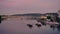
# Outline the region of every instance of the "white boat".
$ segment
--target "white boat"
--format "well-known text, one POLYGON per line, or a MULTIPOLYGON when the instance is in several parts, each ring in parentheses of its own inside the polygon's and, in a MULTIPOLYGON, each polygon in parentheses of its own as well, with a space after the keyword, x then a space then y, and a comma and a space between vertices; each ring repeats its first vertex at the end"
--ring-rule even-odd
POLYGON ((47 20, 46 24, 53 25, 59 25, 59 23, 55 22, 48 22, 47 20))

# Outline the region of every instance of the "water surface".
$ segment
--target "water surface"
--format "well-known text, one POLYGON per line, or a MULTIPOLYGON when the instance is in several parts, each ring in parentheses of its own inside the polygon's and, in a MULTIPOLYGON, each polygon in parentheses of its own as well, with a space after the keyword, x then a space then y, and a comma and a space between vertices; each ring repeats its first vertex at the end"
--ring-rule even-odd
POLYGON ((51 28, 50 25, 45 25, 47 26, 42 25, 41 27, 38 27, 34 24, 38 23, 40 23, 35 20, 30 20, 17 18, 11 18, 9 19, 3 20, 1 24, 0 25, 0 34, 60 34, 60 28, 53 28, 55 27, 51 28), (26 25, 29 24, 34 25, 32 26, 34 27, 30 28, 26 25))

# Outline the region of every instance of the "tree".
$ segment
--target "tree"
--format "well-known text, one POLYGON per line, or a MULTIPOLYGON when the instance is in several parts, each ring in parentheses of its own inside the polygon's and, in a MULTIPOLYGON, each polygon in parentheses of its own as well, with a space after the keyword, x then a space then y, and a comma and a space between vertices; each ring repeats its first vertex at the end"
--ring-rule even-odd
POLYGON ((1 22, 1 15, 0 17, 0 24, 1 22))
POLYGON ((51 16, 47 16, 47 19, 51 19, 51 16))

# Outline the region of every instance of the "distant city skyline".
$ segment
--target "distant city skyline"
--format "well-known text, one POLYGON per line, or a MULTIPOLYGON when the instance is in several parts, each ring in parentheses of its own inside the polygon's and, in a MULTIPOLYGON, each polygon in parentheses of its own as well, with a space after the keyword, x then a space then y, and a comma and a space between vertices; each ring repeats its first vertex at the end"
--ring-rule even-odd
POLYGON ((0 15, 5 15, 18 14, 31 13, 41 13, 54 12, 58 12, 59 9, 60 11, 60 0, 0 0, 0 15))

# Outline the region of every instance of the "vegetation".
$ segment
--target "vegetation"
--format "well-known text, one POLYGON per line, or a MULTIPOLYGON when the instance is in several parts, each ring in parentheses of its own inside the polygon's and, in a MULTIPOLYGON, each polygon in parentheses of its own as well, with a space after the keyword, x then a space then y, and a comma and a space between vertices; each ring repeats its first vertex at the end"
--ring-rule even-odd
POLYGON ((47 19, 51 19, 51 16, 47 16, 47 19))
POLYGON ((0 17, 0 24, 1 22, 1 15, 0 17))

